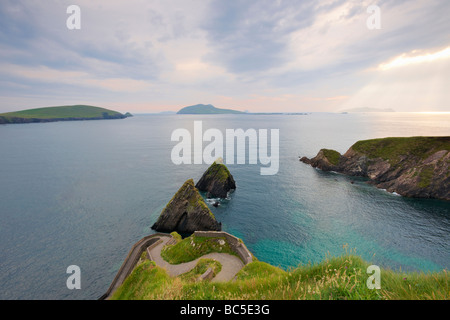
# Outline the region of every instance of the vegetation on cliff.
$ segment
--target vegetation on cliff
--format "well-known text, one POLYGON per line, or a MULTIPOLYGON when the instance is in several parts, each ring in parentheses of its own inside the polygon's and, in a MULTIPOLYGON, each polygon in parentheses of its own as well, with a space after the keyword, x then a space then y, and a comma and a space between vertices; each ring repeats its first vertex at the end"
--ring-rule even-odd
POLYGON ((322 149, 324 156, 332 165, 338 165, 340 157, 341 157, 340 153, 334 150, 328 149, 322 149))
POLYGON ((205 255, 214 252, 223 253, 227 253, 232 255, 236 255, 224 237, 198 237, 192 234, 191 236, 179 241, 175 244, 166 246, 161 252, 161 256, 168 262, 172 264, 178 264, 192 261, 205 255))
POLYGON ((222 163, 222 159, 218 159, 206 170, 200 179, 197 183, 196 186, 200 191, 207 192, 207 196, 214 198, 218 197, 221 198, 226 198, 229 191, 236 189, 236 184, 234 179, 227 167, 222 163))
POLYGON ((127 118, 127 115, 124 115, 116 111, 98 107, 85 105, 72 105, 70 106, 63 106, 39 108, 25 110, 0 114, 0 123, 21 123, 44 122, 63 121, 86 120, 118 119, 127 118))
POLYGON ((366 284, 368 278, 367 269, 370 264, 354 254, 345 254, 339 257, 330 257, 317 264, 308 264, 286 271, 261 261, 255 261, 248 264, 238 273, 235 280, 226 282, 191 281, 199 276, 204 269, 200 266, 188 276, 170 277, 165 270, 157 266, 149 260, 142 260, 118 290, 113 294, 112 299, 119 300, 202 300, 206 299, 225 300, 308 300, 402 300, 434 299, 445 300, 449 299, 449 281, 447 271, 431 274, 398 272, 385 269, 381 269, 381 289, 369 289, 366 284))
POLYGON ((405 155, 421 159, 426 159, 434 153, 441 150, 445 150, 450 151, 450 137, 394 137, 392 138, 386 138, 358 141, 352 147, 352 149, 371 158, 382 158, 383 160, 387 160, 394 166, 402 161, 405 155))
POLYGON ((430 198, 450 200, 450 137, 416 137, 400 138, 396 137, 358 141, 342 156, 337 151, 325 149, 320 150, 316 157, 310 159, 303 157, 301 161, 325 171, 334 171, 353 176, 360 176, 369 178, 371 182, 378 187, 407 197, 430 198))
POLYGON ((217 222, 213 214, 208 207, 199 192, 197 188, 195 188, 193 179, 188 179, 172 198, 163 210, 155 224, 151 228, 155 230, 163 232, 172 232, 174 231, 185 234, 192 233, 196 231, 221 231, 221 224, 217 222))

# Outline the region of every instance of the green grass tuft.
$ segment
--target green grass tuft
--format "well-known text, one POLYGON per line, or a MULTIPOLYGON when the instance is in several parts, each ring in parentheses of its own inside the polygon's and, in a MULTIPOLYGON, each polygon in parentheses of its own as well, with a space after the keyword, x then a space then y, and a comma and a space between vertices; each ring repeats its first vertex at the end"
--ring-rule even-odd
POLYGON ((162 250, 161 255, 166 261, 172 264, 178 264, 191 261, 213 252, 226 253, 236 255, 224 237, 199 237, 192 235, 173 245, 167 246, 162 250))
POLYGON ((174 231, 171 233, 170 234, 176 241, 178 244, 181 240, 182 242, 182 236, 178 233, 175 231, 174 231))
POLYGON ((320 151, 322 151, 324 155, 332 165, 338 165, 341 155, 340 153, 334 150, 327 149, 323 149, 320 151))
POLYGON ((427 188, 431 183, 433 177, 434 171, 434 167, 432 166, 426 166, 428 167, 424 167, 419 174, 419 179, 418 186, 421 188, 427 188))
POLYGON ((188 282, 193 282, 197 281, 199 277, 205 273, 210 267, 213 271, 214 276, 218 274, 221 270, 222 269, 222 265, 217 261, 212 259, 200 259, 197 264, 193 269, 188 272, 181 275, 180 276, 181 279, 188 282))
POLYGON ((206 177, 210 177, 215 179, 221 182, 225 182, 231 175, 231 174, 228 168, 224 164, 215 162, 207 169, 206 173, 206 177))

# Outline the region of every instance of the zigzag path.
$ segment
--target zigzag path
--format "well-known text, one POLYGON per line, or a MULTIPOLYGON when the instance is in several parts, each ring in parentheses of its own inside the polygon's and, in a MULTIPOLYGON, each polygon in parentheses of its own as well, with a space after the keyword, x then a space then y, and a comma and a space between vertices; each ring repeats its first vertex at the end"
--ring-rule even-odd
POLYGON ((162 241, 148 251, 150 254, 151 258, 157 266, 164 268, 170 276, 175 277, 181 274, 188 272, 194 268, 200 259, 213 259, 219 262, 222 266, 221 270, 211 281, 217 282, 222 281, 231 281, 239 271, 244 267, 244 263, 238 257, 224 253, 212 253, 208 254, 189 262, 173 265, 164 260, 161 256, 161 251, 163 248, 172 237, 159 237, 162 241))
POLYGON ((140 240, 133 246, 128 255, 105 294, 103 294, 98 300, 107 300, 113 293, 125 280, 134 268, 142 252, 146 250, 151 259, 155 262, 155 264, 167 270, 168 274, 174 277, 189 271, 196 266, 199 259, 206 258, 213 259, 219 262, 222 266, 221 270, 211 281, 217 282, 222 281, 231 281, 239 271, 243 268, 244 264, 238 257, 224 253, 211 253, 203 256, 193 261, 176 265, 173 265, 164 260, 161 256, 161 251, 168 242, 173 239, 171 235, 158 233, 153 235, 147 236, 140 240))

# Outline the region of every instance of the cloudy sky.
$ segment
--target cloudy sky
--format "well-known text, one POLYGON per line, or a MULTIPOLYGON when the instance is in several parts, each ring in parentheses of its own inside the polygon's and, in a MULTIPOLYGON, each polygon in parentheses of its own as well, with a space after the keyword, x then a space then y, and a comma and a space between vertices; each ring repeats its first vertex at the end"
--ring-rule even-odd
POLYGON ((263 112, 339 111, 357 107, 392 108, 398 111, 450 111, 450 0, 367 0, 352 1, 330 0, 323 1, 289 0, 107 0, 75 0, 67 1, 45 0, 0 0, 0 112, 55 105, 86 104, 101 106, 124 112, 161 112, 199 103, 212 104, 217 107, 263 112), (68 5, 77 4, 81 10, 81 30, 67 29, 68 5), (366 22, 374 17, 367 10, 373 4, 380 8, 381 29, 369 29, 366 22))

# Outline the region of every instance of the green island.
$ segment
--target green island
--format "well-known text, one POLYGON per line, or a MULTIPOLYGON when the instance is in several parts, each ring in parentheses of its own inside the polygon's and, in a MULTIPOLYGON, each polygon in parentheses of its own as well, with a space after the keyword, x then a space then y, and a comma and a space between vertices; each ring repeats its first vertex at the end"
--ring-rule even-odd
POLYGON ((179 114, 243 114, 245 113, 240 111, 229 109, 225 109, 217 108, 210 104, 207 105, 203 104, 196 104, 198 105, 188 106, 183 108, 176 113, 179 114))
POLYGON ((251 112, 246 112, 230 109, 218 108, 210 104, 204 105, 206 104, 198 104, 196 105, 188 106, 183 108, 179 110, 176 114, 181 115, 203 115, 226 114, 249 115, 307 115, 307 113, 287 112, 288 113, 282 112, 268 112, 270 113, 262 112, 253 113, 251 112))
MULTIPOLYGON (((403 272, 381 269, 381 289, 369 289, 367 285, 369 262, 346 250, 341 257, 328 257, 320 263, 303 265, 287 270, 259 261, 255 257, 238 272, 232 281, 215 282, 207 279, 199 280, 199 276, 210 267, 215 275, 221 270, 220 263, 211 259, 200 259, 195 268, 176 277, 171 277, 164 268, 158 266, 143 253, 131 273, 112 295, 110 300, 299 300, 444 300, 449 299, 449 284, 446 270, 436 273, 403 272)), ((211 252, 222 252, 226 246, 217 246, 217 239, 198 239, 194 235, 183 239, 175 233, 175 244, 166 245, 163 250, 165 259, 179 263, 193 260, 211 252)))
POLYGON ((27 123, 45 122, 66 121, 89 120, 119 119, 123 119, 132 116, 130 113, 123 114, 119 112, 103 108, 86 105, 69 105, 67 106, 60 106, 29 109, 20 111, 4 113, 0 113, 0 124, 27 123))

